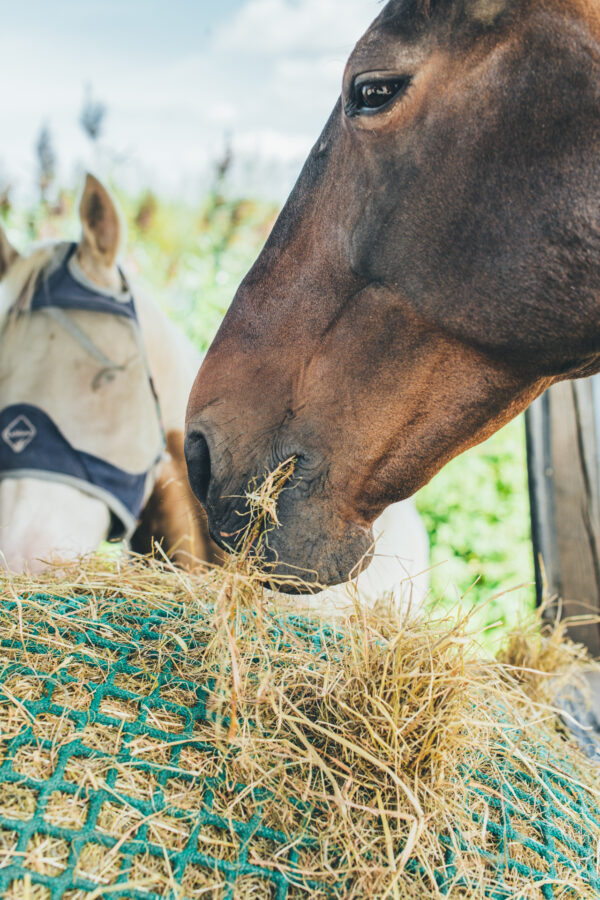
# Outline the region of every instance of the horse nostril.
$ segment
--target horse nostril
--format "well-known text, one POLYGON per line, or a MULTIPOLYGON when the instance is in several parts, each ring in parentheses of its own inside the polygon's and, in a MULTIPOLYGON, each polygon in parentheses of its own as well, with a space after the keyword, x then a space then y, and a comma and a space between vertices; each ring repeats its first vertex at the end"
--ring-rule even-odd
POLYGON ((211 464, 208 444, 203 434, 198 431, 189 431, 185 439, 185 455, 187 464, 189 480, 194 493, 203 505, 205 505, 211 476, 211 464))

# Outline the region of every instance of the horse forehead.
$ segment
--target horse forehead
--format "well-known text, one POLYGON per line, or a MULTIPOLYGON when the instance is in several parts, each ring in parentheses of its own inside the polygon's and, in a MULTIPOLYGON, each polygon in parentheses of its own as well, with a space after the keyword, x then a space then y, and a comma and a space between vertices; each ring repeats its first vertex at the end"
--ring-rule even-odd
POLYGON ((399 38, 420 37, 435 29, 437 24, 450 18, 460 30, 474 24, 485 29, 503 20, 503 13, 517 14, 523 12, 538 10, 554 11, 564 16, 575 13, 597 26, 600 16, 600 3, 596 0, 390 0, 370 28, 377 29, 380 35, 388 34, 399 38))
POLYGON ((587 44, 590 34, 597 40, 600 35, 600 0, 390 0, 358 42, 350 57, 346 72, 346 79, 361 71, 396 70, 414 74, 436 49, 449 51, 456 60, 478 59, 469 52, 477 45, 488 51, 498 41, 522 37, 521 46, 526 50, 526 43, 531 37, 530 24, 540 33, 546 32, 557 42, 557 21, 565 42, 577 53, 578 40, 574 32, 566 27, 567 22, 578 22, 584 26, 580 31, 585 55, 589 55, 587 44))
POLYGON ((382 30, 394 33, 409 33, 415 29, 421 33, 429 27, 433 27, 440 19, 448 15, 464 14, 464 21, 473 18, 480 19, 479 10, 479 5, 502 8, 533 5, 533 0, 389 0, 376 22, 382 30))
POLYGON ((352 62, 375 63, 374 54, 378 57, 377 61, 382 67, 398 65, 411 69, 422 61, 422 54, 433 47, 436 41, 450 39, 451 33, 443 26, 450 21, 460 22, 460 30, 469 30, 469 22, 476 20, 480 24, 490 25, 509 5, 514 6, 527 0, 390 0, 356 45, 351 57, 352 62), (493 5, 493 16, 489 17, 489 11, 493 5), (403 52, 408 55, 398 57, 403 52))

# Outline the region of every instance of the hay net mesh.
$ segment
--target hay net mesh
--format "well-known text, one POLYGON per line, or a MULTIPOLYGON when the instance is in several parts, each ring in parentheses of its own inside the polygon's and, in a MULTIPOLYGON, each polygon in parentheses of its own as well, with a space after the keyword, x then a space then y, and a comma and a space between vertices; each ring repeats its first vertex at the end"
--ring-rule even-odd
MULTIPOLYGON (((2 614, 14 619, 16 632, 2 640, 4 659, 0 681, 0 896, 7 898, 170 898, 311 898, 353 896, 350 886, 331 877, 326 884, 307 877, 303 860, 319 840, 316 810, 308 808, 298 834, 286 833, 264 812, 273 795, 232 780, 225 758, 208 738, 215 714, 209 701, 215 685, 196 676, 187 679, 179 663, 188 649, 176 627, 179 609, 151 609, 141 601, 117 621, 102 613, 74 638, 70 652, 53 645, 53 617, 89 616, 89 598, 33 594, 25 602, 41 614, 24 639, 17 637, 22 598, 1 600, 2 614), (176 637, 168 654, 158 639, 171 629, 176 637)), ((600 812, 585 789, 563 777, 548 752, 541 783, 523 768, 516 768, 508 755, 500 765, 505 777, 474 762, 467 798, 473 829, 439 837, 443 853, 434 868, 431 895, 480 896, 457 864, 457 849, 494 873, 483 895, 500 899, 515 896, 514 877, 538 886, 538 892, 521 896, 600 896, 596 854, 600 812), (483 850, 474 838, 483 828, 488 838, 483 850), (569 893, 569 872, 580 888, 569 893)), ((292 622, 298 638, 318 654, 328 632, 298 617, 292 622)), ((420 862, 409 859, 403 878, 423 878, 420 862)), ((408 896, 395 888, 389 896, 408 896)), ((335 870, 335 847, 329 856, 335 870)))

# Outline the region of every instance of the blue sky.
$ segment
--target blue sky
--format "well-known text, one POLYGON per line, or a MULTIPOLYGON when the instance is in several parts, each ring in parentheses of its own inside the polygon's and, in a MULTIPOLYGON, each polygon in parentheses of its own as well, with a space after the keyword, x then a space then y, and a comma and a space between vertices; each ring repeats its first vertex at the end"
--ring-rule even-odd
POLYGON ((43 122, 50 127, 61 165, 61 178, 69 180, 82 165, 111 170, 115 176, 133 185, 149 183, 163 191, 199 192, 228 134, 237 158, 236 178, 246 190, 282 197, 291 185, 310 146, 314 142, 338 94, 344 62, 355 41, 380 9, 378 0, 112 0, 23 0, 2 10, 2 70, 0 171, 21 189, 32 182, 35 171, 33 145, 43 122), (77 121, 86 84, 108 107, 102 154, 94 159, 77 121))

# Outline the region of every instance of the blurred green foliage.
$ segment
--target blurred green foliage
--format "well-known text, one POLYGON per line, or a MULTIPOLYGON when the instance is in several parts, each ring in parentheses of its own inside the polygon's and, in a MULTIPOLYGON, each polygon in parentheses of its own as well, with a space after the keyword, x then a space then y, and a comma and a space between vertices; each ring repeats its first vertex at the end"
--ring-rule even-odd
MULTIPOLYGON (((457 604, 465 608, 475 605, 474 624, 489 628, 489 643, 506 633, 534 603, 533 574, 526 475, 524 429, 522 416, 484 443, 451 462, 418 495, 417 504, 430 536, 432 560, 432 603, 446 608, 457 604)), ((271 203, 231 196, 226 189, 227 157, 216 168, 213 185, 200 203, 161 200, 149 190, 136 197, 117 192, 128 226, 126 266, 128 274, 144 281, 150 294, 177 320, 202 351, 208 347, 238 285, 260 251, 278 211, 271 203)), ((17 245, 24 246, 35 236, 78 238, 76 196, 72 192, 56 191, 51 201, 47 191, 32 209, 17 211, 8 203, 0 206, 0 213, 17 245)))
POLYGON ((273 205, 245 198, 230 198, 213 189, 198 209, 176 202, 161 202, 149 193, 133 201, 125 197, 120 198, 127 215, 129 226, 129 261, 148 284, 153 296, 162 304, 202 350, 207 349, 234 294, 237 286, 252 264, 271 228, 277 211, 273 205))
POLYGON ((529 503, 527 484, 524 418, 520 416, 486 441, 451 461, 417 496, 417 506, 424 520, 431 542, 431 570, 432 603, 442 607, 459 606, 465 610, 475 605, 473 624, 488 629, 487 640, 490 644, 516 626, 535 605, 533 559, 530 535, 529 503))
MULTIPOLYGON (((169 312, 201 350, 207 349, 234 294, 237 286, 252 264, 270 231, 278 211, 272 203, 229 195, 224 189, 221 163, 212 187, 198 204, 160 199, 148 190, 135 197, 114 189, 125 219, 127 235, 125 266, 130 277, 147 288, 148 293, 169 312)), ((28 209, 14 209, 9 201, 0 211, 0 217, 16 247, 25 247, 35 239, 78 239, 80 227, 77 216, 78 193, 60 189, 50 201, 45 195, 28 209)))

